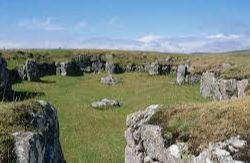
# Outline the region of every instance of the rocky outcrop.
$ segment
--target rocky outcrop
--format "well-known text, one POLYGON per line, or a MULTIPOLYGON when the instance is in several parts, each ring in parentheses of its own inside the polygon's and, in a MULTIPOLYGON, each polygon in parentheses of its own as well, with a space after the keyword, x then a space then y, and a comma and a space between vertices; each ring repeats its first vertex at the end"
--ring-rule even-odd
POLYGON ((114 78, 112 74, 109 74, 108 76, 101 78, 101 83, 105 85, 115 85, 117 82, 114 78))
POLYGON ((32 119, 29 120, 29 123, 36 129, 33 131, 25 131, 13 133, 15 140, 15 145, 14 147, 15 155, 14 157, 17 163, 48 163, 61 163, 65 162, 63 154, 59 140, 59 126, 57 114, 55 108, 48 103, 43 101, 38 102, 42 105, 42 110, 37 113, 29 113, 32 115, 32 119))
POLYGON ((24 80, 32 81, 36 81, 40 80, 40 75, 38 66, 37 62, 36 62, 33 60, 27 60, 24 65, 24 66, 19 69, 19 74, 23 81, 24 80))
POLYGON ((249 84, 249 80, 247 79, 240 80, 232 79, 220 79, 215 76, 215 73, 211 72, 206 72, 202 74, 201 81, 200 90, 201 96, 208 98, 212 98, 212 99, 220 101, 223 100, 228 100, 230 99, 244 97, 245 95, 245 91, 249 84))
POLYGON ((11 91, 11 82, 9 76, 9 71, 7 69, 7 65, 6 61, 2 58, 0 58, 0 97, 3 98, 11 91))
POLYGON ((227 140, 219 142, 210 142, 207 148, 203 149, 201 153, 197 156, 191 155, 187 143, 181 142, 171 143, 176 141, 165 140, 163 136, 163 128, 157 125, 148 124, 149 121, 154 114, 160 109, 160 105, 151 105, 144 111, 139 111, 135 113, 128 115, 126 122, 127 128, 125 132, 125 137, 127 144, 125 150, 125 163, 177 163, 218 163, 233 162, 242 161, 237 157, 241 150, 247 147, 247 142, 239 137, 241 136, 232 137, 227 140))
POLYGON ((91 107, 98 109, 109 108, 111 108, 120 107, 120 103, 119 101, 105 98, 99 101, 96 101, 92 103, 91 102, 91 107))

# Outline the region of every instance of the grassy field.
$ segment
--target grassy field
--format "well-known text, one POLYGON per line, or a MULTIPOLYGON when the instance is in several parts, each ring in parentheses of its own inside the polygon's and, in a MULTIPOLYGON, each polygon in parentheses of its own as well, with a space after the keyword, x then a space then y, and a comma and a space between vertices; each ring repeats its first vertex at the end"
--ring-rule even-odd
POLYGON ((66 161, 70 163, 79 162, 124 162, 124 154, 125 142, 124 138, 125 120, 128 114, 144 108, 151 104, 163 104, 166 106, 170 106, 187 103, 201 103, 206 101, 199 96, 199 85, 192 86, 188 85, 180 86, 174 85, 175 77, 171 76, 160 76, 150 77, 146 74, 132 73, 119 74, 114 76, 121 81, 118 85, 112 86, 105 86, 100 84, 100 78, 106 74, 95 75, 91 74, 80 77, 71 77, 49 76, 42 78, 42 82, 24 82, 13 86, 14 90, 19 91, 45 92, 43 96, 35 97, 37 99, 43 99, 53 103, 58 110, 60 126, 60 138, 66 161), (105 97, 121 100, 122 104, 121 108, 114 110, 107 110, 105 111, 92 109, 89 105, 92 101, 98 100, 105 97))

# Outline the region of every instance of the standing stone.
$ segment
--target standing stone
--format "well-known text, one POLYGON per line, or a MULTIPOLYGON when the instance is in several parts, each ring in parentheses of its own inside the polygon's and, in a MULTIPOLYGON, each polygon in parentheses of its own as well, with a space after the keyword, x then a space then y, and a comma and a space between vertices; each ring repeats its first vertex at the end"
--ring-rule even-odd
POLYGON ((83 74, 80 69, 75 63, 76 62, 62 62, 59 64, 57 64, 57 69, 56 67, 57 74, 60 74, 62 76, 76 76, 81 75, 83 74))
POLYGON ((237 83, 236 79, 232 79, 226 80, 222 79, 218 81, 220 82, 220 87, 220 89, 219 87, 221 93, 221 97, 217 100, 228 100, 234 97, 237 97, 237 83))
POLYGON ((149 66, 148 71, 149 75, 154 76, 154 75, 158 75, 159 73, 159 66, 158 62, 153 62, 155 63, 151 63, 149 66))
POLYGON ((43 101, 39 101, 39 105, 43 106, 41 112, 31 112, 30 115, 33 118, 29 119, 27 117, 27 123, 31 124, 36 130, 34 131, 23 131, 12 133, 15 138, 14 152, 14 157, 17 163, 63 163, 65 162, 59 139, 59 125, 57 113, 54 107, 48 103, 43 101))
POLYGON ((114 72, 115 67, 113 63, 109 62, 106 62, 105 68, 106 72, 110 73, 108 74, 113 74, 114 72))
POLYGON ((188 66, 186 65, 179 65, 177 69, 177 84, 179 84, 180 85, 185 83, 186 78, 188 71, 187 73, 188 66))
POLYGON ((247 88, 249 85, 249 80, 247 79, 242 79, 244 80, 237 81, 237 85, 238 95, 239 98, 247 96, 245 94, 246 87, 247 88))
POLYGON ((214 86, 213 86, 216 79, 215 77, 215 73, 211 72, 207 72, 203 73, 203 74, 201 78, 200 91, 201 96, 206 98, 208 97, 212 97, 213 95, 213 90, 214 86))
POLYGON ((40 80, 40 74, 39 70, 38 65, 34 60, 28 60, 24 63, 26 64, 18 70, 19 74, 23 81, 24 80, 32 81, 36 81, 40 80))

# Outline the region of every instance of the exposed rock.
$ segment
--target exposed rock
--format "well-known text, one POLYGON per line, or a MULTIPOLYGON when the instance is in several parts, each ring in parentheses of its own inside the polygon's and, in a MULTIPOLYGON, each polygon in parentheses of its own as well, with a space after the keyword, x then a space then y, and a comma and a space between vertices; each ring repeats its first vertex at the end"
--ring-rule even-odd
POLYGON ((201 78, 201 82, 200 89, 201 96, 205 97, 209 97, 214 99, 215 100, 226 100, 233 99, 239 97, 244 97, 245 95, 245 90, 249 84, 248 81, 248 79, 243 79, 245 80, 238 81, 235 79, 219 79, 215 77, 215 73, 211 72, 204 72, 201 78))
POLYGON ((127 72, 131 72, 135 71, 136 68, 135 65, 136 64, 128 63, 125 68, 126 73, 127 72))
POLYGON ((119 64, 115 63, 115 64, 111 62, 106 62, 105 68, 106 72, 110 73, 109 74, 118 73, 122 73, 125 71, 123 69, 119 64))
POLYGON ((33 60, 28 60, 24 63, 26 64, 21 68, 19 70, 19 74, 23 81, 24 80, 32 81, 36 81, 40 80, 40 76, 41 76, 39 72, 38 64, 33 60))
POLYGON ((95 108, 100 109, 114 107, 112 108, 119 107, 120 107, 120 103, 119 101, 105 98, 99 101, 96 101, 92 103, 91 104, 92 107, 95 108))
POLYGON ((34 131, 27 131, 12 133, 15 138, 15 146, 14 148, 16 157, 15 155, 16 162, 25 163, 35 163, 33 162, 42 163, 48 162, 55 163, 61 163, 65 162, 61 147, 59 140, 59 125, 57 115, 55 108, 48 103, 44 102, 45 101, 39 101, 43 108, 42 112, 35 113, 30 114, 34 117, 29 121, 36 130, 34 131))
POLYGON ((194 75, 190 75, 189 84, 195 84, 199 83, 201 79, 201 75, 197 74, 192 74, 194 75))
POLYGON ((101 83, 105 85, 115 85, 117 83, 112 74, 109 74, 109 75, 103 78, 101 78, 101 83))
POLYGON ((60 62, 62 63, 57 63, 56 66, 57 66, 56 68, 56 72, 58 75, 65 76, 76 76, 83 75, 83 73, 75 62, 60 62))
POLYGON ((0 97, 2 98, 4 97, 10 92, 11 88, 11 83, 9 77, 9 73, 7 69, 7 65, 6 61, 2 58, 0 58, 0 97))
POLYGON ((203 74, 201 78, 200 93, 202 97, 212 97, 213 95, 214 84, 216 80, 215 75, 213 72, 207 72, 203 73, 203 74))
POLYGON ((177 69, 177 81, 176 79, 178 85, 184 84, 186 80, 186 76, 188 75, 188 66, 186 65, 179 65, 177 69))
POLYGON ((159 110, 159 105, 155 105, 148 107, 145 111, 141 111, 128 115, 126 123, 128 128, 125 132, 125 136, 127 144, 125 150, 125 163, 151 163, 155 162, 170 163, 211 163, 240 162, 244 161, 236 160, 234 158, 234 154, 240 153, 240 149, 244 149, 247 145, 247 141, 243 140, 239 136, 235 137, 231 137, 230 139, 220 142, 210 142, 208 148, 203 149, 201 153, 197 156, 191 155, 187 143, 181 142, 177 142, 174 144, 165 143, 168 141, 163 138, 163 130, 160 126, 147 124, 148 122, 153 115, 159 110))
POLYGON ((237 81, 238 96, 239 97, 245 97, 246 96, 245 91, 249 84, 249 80, 247 79, 242 79, 244 80, 237 81))
POLYGON ((157 61, 152 63, 149 65, 148 71, 149 75, 153 75, 151 76, 155 75, 158 75, 159 73, 160 67, 157 61))

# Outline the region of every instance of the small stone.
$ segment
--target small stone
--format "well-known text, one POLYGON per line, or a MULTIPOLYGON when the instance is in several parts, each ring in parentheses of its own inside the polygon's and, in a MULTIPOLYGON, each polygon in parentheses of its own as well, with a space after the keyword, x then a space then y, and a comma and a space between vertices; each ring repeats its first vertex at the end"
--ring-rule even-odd
POLYGON ((92 103, 91 104, 92 107, 95 108, 100 108, 98 109, 102 108, 115 107, 120 107, 120 103, 119 101, 105 98, 99 101, 96 101, 92 103))

